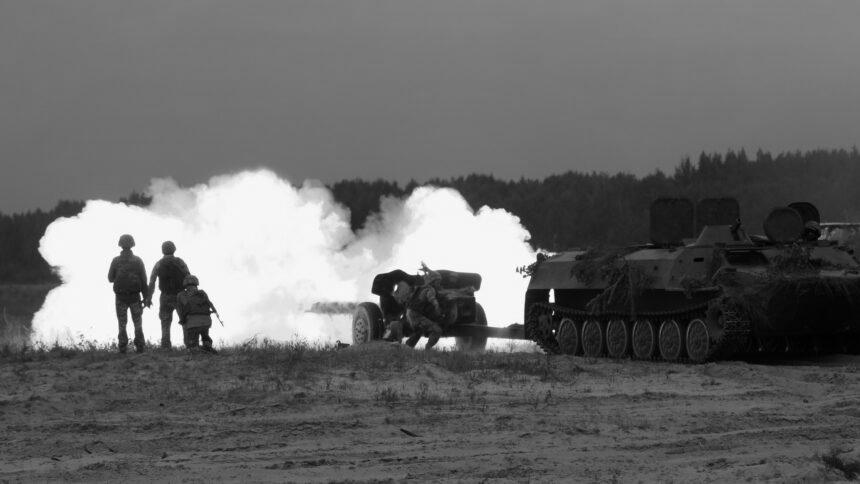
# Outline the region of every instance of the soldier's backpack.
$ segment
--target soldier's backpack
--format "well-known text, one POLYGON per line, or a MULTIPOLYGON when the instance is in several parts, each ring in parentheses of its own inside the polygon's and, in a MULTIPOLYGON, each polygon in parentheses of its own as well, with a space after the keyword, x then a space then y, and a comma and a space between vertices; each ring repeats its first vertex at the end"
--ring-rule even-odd
POLYGON ((210 310, 211 304, 207 294, 203 290, 198 290, 188 295, 187 306, 187 315, 208 315, 212 312, 210 310))
POLYGON ((181 268, 175 257, 167 257, 160 260, 158 274, 159 284, 159 288, 162 293, 172 295, 178 294, 183 288, 183 280, 186 274, 181 268))
POLYGON ((121 258, 117 260, 115 276, 113 286, 115 294, 131 294, 143 292, 143 287, 144 281, 140 280, 139 269, 134 259, 121 258))

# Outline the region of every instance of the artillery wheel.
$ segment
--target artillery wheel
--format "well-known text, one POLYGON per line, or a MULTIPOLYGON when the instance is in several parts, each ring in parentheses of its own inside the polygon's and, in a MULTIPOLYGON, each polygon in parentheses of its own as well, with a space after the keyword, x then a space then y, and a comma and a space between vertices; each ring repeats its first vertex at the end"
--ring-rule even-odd
POLYGON ((598 357, 603 354, 605 345, 603 329, 601 326, 600 322, 594 319, 589 319, 583 324, 582 331, 582 346, 584 355, 590 357, 598 357))
POLYGON ((582 339, 581 335, 582 329, 571 318, 565 318, 560 322, 556 337, 560 350, 563 354, 578 355, 582 353, 582 339))
POLYGON ((676 361, 682 357, 684 352, 684 333, 680 324, 676 320, 670 319, 662 322, 659 332, 659 347, 660 353, 664 360, 669 361, 676 361))
POLYGON ((623 358, 628 354, 630 343, 630 337, 628 325, 624 320, 618 319, 614 319, 609 321, 606 328, 606 345, 608 355, 613 358, 623 358))
POLYGON ((653 358, 657 351, 657 334, 653 323, 648 320, 639 320, 634 323, 632 334, 632 347, 634 355, 640 359, 649 359, 653 358))
POLYGON ((699 363, 706 361, 711 355, 711 351, 713 347, 711 340, 711 335, 706 323, 701 319, 692 319, 688 325, 686 333, 686 346, 688 355, 692 361, 699 363))
MULTIPOLYGON (((467 336, 469 337, 455 337, 455 345, 456 349, 461 351, 480 350, 485 349, 487 342, 487 337, 467 336)), ((475 317, 474 324, 483 326, 487 326, 487 318, 484 309, 480 304, 476 303, 475 308, 475 317)))
POLYGON ((352 334, 353 344, 360 344, 381 339, 384 332, 384 326, 382 312, 377 304, 370 302, 365 302, 358 305, 353 315, 352 328, 352 334))

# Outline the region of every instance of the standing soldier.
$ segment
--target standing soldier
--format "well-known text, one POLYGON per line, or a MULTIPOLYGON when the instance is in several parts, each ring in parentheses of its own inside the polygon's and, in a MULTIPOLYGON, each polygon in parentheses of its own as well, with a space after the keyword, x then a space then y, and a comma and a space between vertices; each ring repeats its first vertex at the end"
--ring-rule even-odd
POLYGON ((158 279, 158 286, 160 291, 159 308, 159 316, 162 331, 161 348, 169 349, 171 345, 171 337, 170 333, 173 316, 173 312, 176 308, 177 294, 182 291, 184 278, 190 274, 186 263, 180 258, 174 256, 177 246, 171 241, 165 241, 161 246, 163 257, 154 266, 149 280, 147 300, 147 306, 151 305, 154 294, 156 278, 158 279))
POLYGON ((436 321, 442 321, 443 315, 437 297, 437 291, 441 282, 441 277, 439 273, 431 270, 422 263, 422 268, 425 272, 424 277, 424 284, 415 289, 407 305, 406 316, 413 330, 413 334, 406 340, 406 345, 414 347, 422 336, 426 335, 428 340, 424 349, 430 349, 437 343, 443 333, 442 326, 436 321))
POLYGON ((114 258, 111 263, 108 274, 108 281, 112 283, 115 296, 115 307, 119 326, 118 343, 119 351, 125 354, 128 343, 128 337, 126 329, 128 313, 130 309, 134 326, 134 344, 137 352, 143 352, 145 348, 145 342, 142 327, 142 315, 143 309, 140 297, 146 293, 146 273, 143 261, 132 253, 131 248, 135 246, 135 242, 132 236, 124 233, 119 239, 118 245, 122 248, 120 255, 114 258))
POLYGON ((210 314, 217 311, 205 292, 198 289, 199 282, 197 277, 193 275, 188 275, 183 280, 184 291, 178 294, 176 309, 179 316, 179 324, 183 326, 185 345, 190 350, 196 349, 199 344, 199 339, 202 340, 202 349, 207 352, 216 353, 212 346, 212 340, 209 335, 209 329, 213 323, 210 314))

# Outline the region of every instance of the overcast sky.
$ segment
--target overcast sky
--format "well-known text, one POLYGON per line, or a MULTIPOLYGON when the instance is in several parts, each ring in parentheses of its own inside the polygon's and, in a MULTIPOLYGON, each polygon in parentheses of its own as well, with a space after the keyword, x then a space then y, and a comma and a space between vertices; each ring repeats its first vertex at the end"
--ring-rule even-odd
POLYGON ((162 0, 0 0, 0 212, 51 206, 60 198, 117 197, 147 186, 150 177, 172 176, 185 185, 240 168, 267 166, 296 182, 311 177, 328 182, 354 177, 420 180, 479 172, 504 177, 539 177, 568 170, 648 173, 658 168, 670 171, 683 156, 742 147, 775 151, 850 147, 860 140, 860 1, 759 0, 306 0, 162 0))

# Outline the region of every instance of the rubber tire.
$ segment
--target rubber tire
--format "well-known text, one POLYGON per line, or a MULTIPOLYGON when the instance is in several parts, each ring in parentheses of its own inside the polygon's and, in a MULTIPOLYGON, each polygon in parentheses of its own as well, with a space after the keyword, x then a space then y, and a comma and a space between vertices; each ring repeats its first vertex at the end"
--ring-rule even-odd
POLYGON ((709 359, 712 348, 711 335, 706 323, 701 319, 692 319, 687 327, 686 334, 686 346, 688 355, 691 361, 698 363, 706 362, 709 359))
POLYGON ((630 329, 626 321, 619 319, 613 319, 608 322, 606 328, 606 346, 607 354, 613 358, 623 358, 629 355, 631 344, 631 334, 630 329))
POLYGON ((589 357, 599 357, 603 355, 605 350, 605 336, 603 326, 598 320, 590 319, 584 322, 581 335, 583 352, 584 356, 589 357))
POLYGON ((559 349, 562 354, 575 355, 580 355, 582 351, 581 325, 577 325, 573 319, 565 318, 559 323, 559 328, 556 334, 556 339, 558 343, 559 349))
MULTIPOLYGON (((487 337, 455 337, 455 348, 460 351, 478 351, 486 349, 487 337)), ((476 303, 474 324, 483 326, 487 326, 487 318, 483 307, 478 303, 476 303)))
POLYGON ((639 359, 646 360, 653 359, 658 350, 657 337, 657 333, 652 322, 648 320, 637 320, 634 324, 631 336, 631 344, 634 356, 639 359))
POLYGON ((358 305, 353 315, 352 328, 352 337, 354 345, 362 344, 381 339, 384 332, 384 325, 382 312, 377 304, 370 302, 363 302, 358 305))
POLYGON ((663 359, 670 362, 677 361, 683 357, 685 352, 684 343, 685 345, 685 336, 684 329, 676 320, 671 319, 661 322, 658 338, 660 354, 663 359))

